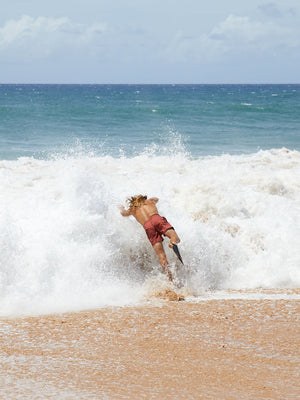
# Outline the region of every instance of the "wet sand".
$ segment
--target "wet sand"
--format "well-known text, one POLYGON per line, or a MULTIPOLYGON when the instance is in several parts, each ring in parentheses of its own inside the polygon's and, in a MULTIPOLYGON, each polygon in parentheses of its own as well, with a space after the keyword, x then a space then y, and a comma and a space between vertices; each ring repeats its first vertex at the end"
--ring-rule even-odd
POLYGON ((182 301, 150 301, 144 305, 132 307, 110 307, 98 310, 42 316, 0 319, 0 399, 7 399, 167 399, 297 399, 300 395, 299 362, 300 358, 299 301, 291 298, 270 300, 214 300, 194 302, 182 301))

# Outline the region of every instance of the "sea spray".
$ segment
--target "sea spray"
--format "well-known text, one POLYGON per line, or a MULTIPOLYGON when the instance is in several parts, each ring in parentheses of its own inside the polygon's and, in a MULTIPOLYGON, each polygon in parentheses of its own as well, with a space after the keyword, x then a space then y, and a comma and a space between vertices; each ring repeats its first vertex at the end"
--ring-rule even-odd
POLYGON ((135 157, 94 156, 90 154, 71 155, 43 160, 31 158, 0 162, 0 314, 50 312, 135 303, 144 298, 143 286, 149 277, 161 272, 159 264, 143 229, 132 217, 122 218, 117 207, 130 195, 142 193, 159 197, 158 209, 174 226, 181 239, 180 250, 186 266, 177 265, 174 253, 165 245, 167 256, 178 280, 189 286, 194 296, 208 289, 224 289, 300 287, 300 254, 299 249, 300 227, 300 152, 281 149, 236 156, 227 155, 193 158, 183 152, 166 155, 144 152, 135 157))

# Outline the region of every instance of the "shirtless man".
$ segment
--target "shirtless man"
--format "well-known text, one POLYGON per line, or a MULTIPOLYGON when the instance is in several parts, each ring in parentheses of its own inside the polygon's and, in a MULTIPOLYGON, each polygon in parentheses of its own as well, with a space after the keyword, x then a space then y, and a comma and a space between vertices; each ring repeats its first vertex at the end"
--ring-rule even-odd
POLYGON ((170 240, 169 248, 172 248, 174 244, 180 243, 180 239, 174 229, 165 218, 159 215, 156 205, 159 199, 154 197, 147 200, 147 196, 140 195, 138 196, 133 196, 127 199, 129 206, 127 210, 122 206, 120 207, 121 211, 121 215, 125 217, 133 215, 138 222, 143 226, 150 241, 158 257, 163 270, 167 275, 170 281, 173 279, 162 243, 163 239, 162 235, 167 236, 170 240))

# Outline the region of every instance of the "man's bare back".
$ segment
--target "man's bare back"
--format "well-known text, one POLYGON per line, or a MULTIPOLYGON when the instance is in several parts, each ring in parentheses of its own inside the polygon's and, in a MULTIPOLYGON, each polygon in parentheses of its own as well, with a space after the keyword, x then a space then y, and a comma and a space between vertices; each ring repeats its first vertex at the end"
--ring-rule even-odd
POLYGON ((157 211, 156 203, 158 202, 158 198, 152 198, 145 200, 144 204, 139 207, 136 207, 131 210, 125 210, 125 207, 121 208, 121 215, 126 216, 133 215, 140 224, 143 225, 147 222, 152 215, 158 214, 158 209, 157 211))

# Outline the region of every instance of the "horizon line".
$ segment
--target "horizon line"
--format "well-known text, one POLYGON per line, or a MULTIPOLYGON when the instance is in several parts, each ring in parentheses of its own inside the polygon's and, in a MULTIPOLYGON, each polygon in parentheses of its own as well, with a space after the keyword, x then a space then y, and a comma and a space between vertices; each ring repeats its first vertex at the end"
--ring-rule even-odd
POLYGON ((126 86, 133 85, 142 85, 146 86, 163 85, 169 86, 184 85, 300 85, 300 82, 263 82, 249 83, 245 82, 237 83, 226 83, 222 82, 216 83, 182 83, 178 82, 170 83, 162 83, 164 82, 158 83, 108 83, 110 82, 102 83, 90 82, 82 83, 78 83, 72 82, 74 83, 52 82, 0 82, 0 85, 122 85, 126 86))

